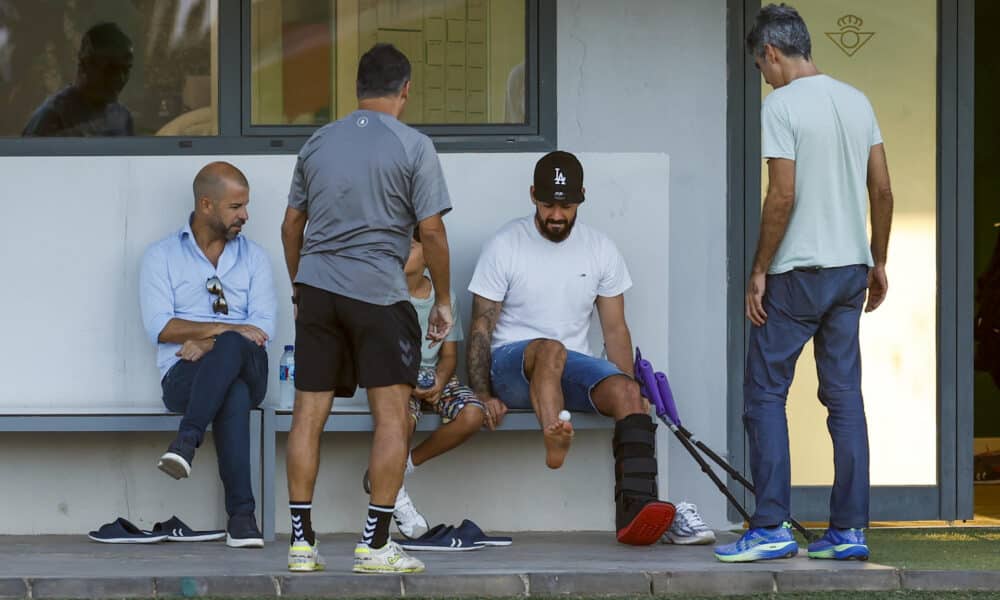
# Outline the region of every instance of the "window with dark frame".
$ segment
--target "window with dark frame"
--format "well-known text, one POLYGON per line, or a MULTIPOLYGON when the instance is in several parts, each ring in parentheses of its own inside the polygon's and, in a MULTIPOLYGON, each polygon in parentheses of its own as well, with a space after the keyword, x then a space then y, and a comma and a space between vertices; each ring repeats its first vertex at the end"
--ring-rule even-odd
POLYGON ((8 108, 0 114, 0 155, 257 154, 295 152, 316 128, 355 109, 354 78, 358 57, 376 42, 391 42, 407 54, 413 66, 412 96, 402 119, 431 136, 442 151, 532 151, 555 147, 555 3, 544 0, 0 0, 0 95, 8 108))

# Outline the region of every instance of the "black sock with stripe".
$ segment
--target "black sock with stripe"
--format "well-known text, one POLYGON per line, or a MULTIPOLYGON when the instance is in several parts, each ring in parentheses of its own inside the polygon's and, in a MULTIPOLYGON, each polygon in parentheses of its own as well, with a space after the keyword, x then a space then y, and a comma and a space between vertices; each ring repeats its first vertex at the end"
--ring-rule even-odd
POLYGON ((368 514, 362 537, 362 542, 374 549, 378 549, 384 547, 388 541, 389 535, 389 530, 394 510, 394 506, 384 506, 369 504, 368 509, 368 514))
POLYGON ((315 535, 311 523, 311 502, 290 502, 289 507, 291 515, 292 529, 291 544, 300 541, 305 541, 311 545, 315 545, 315 535))

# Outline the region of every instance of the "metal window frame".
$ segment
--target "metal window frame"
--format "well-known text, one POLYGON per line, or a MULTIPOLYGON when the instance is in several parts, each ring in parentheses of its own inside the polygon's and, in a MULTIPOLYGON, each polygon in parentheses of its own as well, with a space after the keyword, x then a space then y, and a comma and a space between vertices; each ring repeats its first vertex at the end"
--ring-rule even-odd
MULTIPOLYGON (((972 477, 973 445, 973 373, 972 369, 974 166, 974 34, 975 0, 938 0, 939 27, 938 80, 937 240, 938 272, 937 356, 938 482, 936 486, 872 486, 872 515, 876 520, 967 519, 973 516, 972 477)), ((758 0, 727 0, 728 15, 729 104, 728 115, 728 255, 729 283, 727 295, 728 379, 728 438, 731 462, 747 474, 749 453, 742 423, 743 403, 742 383, 749 329, 744 317, 744 294, 759 228, 760 152, 760 76, 743 49, 743 35, 762 3, 758 0)), ((827 519, 829 486, 794 486, 796 516, 814 521, 827 519)), ((730 489, 752 507, 753 496, 731 482, 730 489)), ((730 510, 730 519, 740 519, 730 510)))
MULTIPOLYGON (((219 135, 199 137, 66 138, 28 138, 0 137, 0 156, 157 156, 290 154, 296 152, 318 126, 295 126, 267 127, 250 125, 250 0, 218 0, 219 135)), ((429 125, 416 127, 434 139, 437 150, 444 152, 527 152, 553 150, 557 145, 556 50, 557 3, 545 0, 526 0, 526 124, 468 125, 429 125)))

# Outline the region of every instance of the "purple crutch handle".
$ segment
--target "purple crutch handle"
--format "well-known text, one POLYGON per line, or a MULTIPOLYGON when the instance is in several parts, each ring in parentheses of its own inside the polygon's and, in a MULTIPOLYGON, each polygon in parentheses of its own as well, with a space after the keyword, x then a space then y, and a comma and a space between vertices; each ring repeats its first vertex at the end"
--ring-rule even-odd
POLYGON ((659 392, 652 365, 646 359, 639 359, 636 363, 636 377, 646 397, 652 401, 658 415, 663 416, 665 410, 662 399, 659 392))
POLYGON ((654 375, 660 397, 663 404, 664 411, 668 418, 677 426, 681 426, 681 422, 669 383, 665 374, 657 371, 654 375))

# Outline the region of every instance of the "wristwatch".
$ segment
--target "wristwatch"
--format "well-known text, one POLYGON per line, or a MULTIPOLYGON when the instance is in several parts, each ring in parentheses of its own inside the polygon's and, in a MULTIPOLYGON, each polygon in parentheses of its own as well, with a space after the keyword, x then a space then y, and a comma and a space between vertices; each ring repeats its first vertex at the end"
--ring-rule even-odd
POLYGON ((293 305, 297 305, 298 303, 298 299, 297 295, 292 295, 291 298, 291 302, 293 305))

